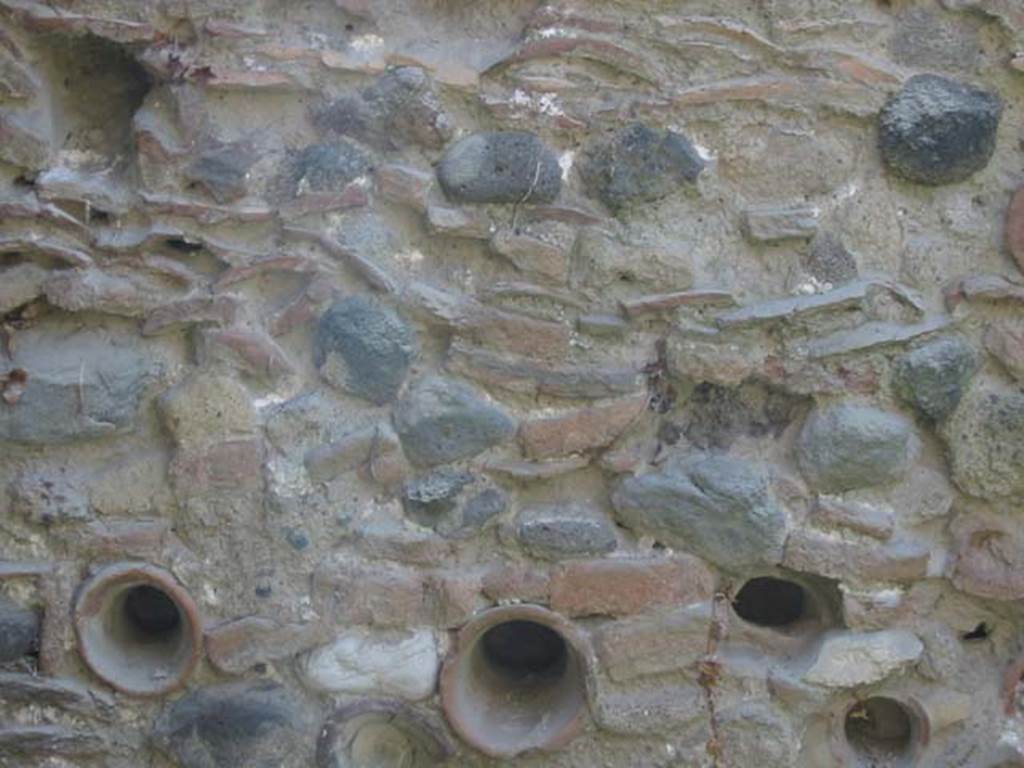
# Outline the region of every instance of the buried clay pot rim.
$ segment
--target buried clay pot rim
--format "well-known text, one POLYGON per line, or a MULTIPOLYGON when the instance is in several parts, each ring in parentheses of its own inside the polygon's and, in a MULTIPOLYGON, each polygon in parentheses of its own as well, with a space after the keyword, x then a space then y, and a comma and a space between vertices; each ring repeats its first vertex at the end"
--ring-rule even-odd
POLYGON ((110 686, 123 693, 140 697, 160 696, 182 687, 197 665, 203 652, 203 631, 198 609, 187 590, 167 570, 142 561, 127 561, 103 566, 90 573, 78 586, 73 597, 72 617, 79 653, 90 670, 110 686), (156 589, 166 596, 178 610, 183 635, 190 648, 189 655, 179 667, 170 673, 162 684, 143 689, 126 684, 104 670, 104 666, 95 656, 88 634, 89 626, 108 606, 112 593, 121 588, 128 589, 140 586, 148 586, 156 589))
POLYGON ((916 697, 899 692, 883 690, 875 690, 855 697, 849 696, 836 703, 829 714, 831 719, 829 740, 832 753, 840 766, 860 766, 861 760, 854 748, 847 740, 846 731, 847 716, 857 707, 872 699, 888 699, 900 705, 906 712, 910 721, 911 731, 906 757, 896 765, 916 765, 922 756, 931 738, 931 727, 927 711, 916 697))
POLYGON ((486 609, 477 615, 455 633, 455 639, 446 658, 440 674, 440 692, 442 707, 449 724, 470 745, 491 757, 506 758, 537 751, 551 751, 563 748, 583 731, 584 713, 592 700, 593 675, 598 663, 589 640, 574 624, 563 616, 539 605, 517 604, 486 609), (576 662, 580 688, 580 706, 566 722, 540 742, 521 749, 504 748, 476 731, 463 711, 467 705, 460 692, 461 679, 465 673, 465 656, 474 652, 477 644, 490 629, 514 621, 531 622, 555 631, 565 644, 570 658, 576 662))
POLYGON ((440 722, 416 710, 403 701, 390 699, 365 699, 340 707, 330 714, 321 729, 317 744, 316 761, 318 768, 335 768, 335 743, 342 734, 345 726, 351 720, 368 715, 379 715, 390 724, 414 737, 429 752, 427 756, 438 763, 444 762, 455 754, 454 745, 440 722))

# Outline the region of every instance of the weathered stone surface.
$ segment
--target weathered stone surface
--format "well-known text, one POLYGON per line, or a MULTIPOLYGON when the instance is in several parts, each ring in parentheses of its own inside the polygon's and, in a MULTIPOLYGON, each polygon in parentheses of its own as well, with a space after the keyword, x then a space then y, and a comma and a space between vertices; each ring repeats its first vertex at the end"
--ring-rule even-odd
POLYGON ((217 444, 229 439, 253 435, 256 430, 256 414, 250 397, 244 386, 234 379, 223 374, 209 373, 199 373, 162 395, 158 402, 158 407, 167 428, 179 446, 193 447, 217 444))
POLYGON ((631 398, 599 404, 559 415, 524 421, 520 426, 518 437, 524 455, 531 459, 543 459, 596 449, 609 445, 637 420, 647 407, 649 397, 645 394, 631 398))
POLYGON ((950 579, 957 588, 969 594, 989 599, 1002 600, 1018 600, 1024 597, 1024 540, 1017 525, 990 515, 964 514, 955 519, 950 528, 954 541, 954 558, 950 579))
POLYGON ((104 741, 98 734, 84 730, 74 730, 61 725, 47 725, 8 725, 0 726, 0 759, 16 758, 19 764, 46 765, 37 761, 46 756, 86 757, 106 752, 104 741))
MULTIPOLYGON (((52 678, 37 676, 32 674, 0 673, 0 701, 25 705, 42 705, 52 707, 87 717, 105 720, 111 719, 116 715, 117 707, 115 698, 101 689, 90 687, 74 679, 52 678)), ((0 619, 0 637, 3 637, 2 621, 0 619)), ((0 660, 4 654, 0 652, 0 660)))
POLYGON ((989 326, 984 335, 984 343, 986 350, 998 360, 1016 381, 1024 381, 1024 322, 1011 319, 1001 319, 989 326))
POLYGON ((1006 240, 1011 255, 1015 260, 1019 268, 1024 272, 1024 185, 1013 194, 1007 213, 1006 224, 1006 240))
POLYGON ((874 540, 856 540, 836 533, 820 531, 810 527, 803 527, 792 532, 787 539, 782 564, 791 569, 833 578, 858 582, 872 582, 883 581, 906 582, 926 578, 931 551, 925 542, 897 538, 882 544, 874 540))
POLYGON ((715 317, 715 323, 719 328, 727 329, 769 323, 796 320, 819 312, 836 311, 858 306, 865 298, 869 288, 876 284, 871 281, 859 281, 848 284, 836 289, 816 294, 794 296, 771 299, 724 312, 715 317))
POLYGON ((939 331, 950 325, 950 319, 944 315, 937 315, 913 324, 903 324, 880 321, 869 321, 849 330, 842 330, 813 339, 807 346, 807 354, 812 360, 816 360, 855 353, 860 353, 886 346, 903 344, 916 338, 939 331))
POLYGON ((635 531, 652 535, 667 543, 701 555, 724 568, 743 569, 756 565, 775 564, 781 560, 787 528, 786 514, 771 493, 767 476, 762 469, 746 461, 728 456, 710 456, 693 457, 673 467, 624 480, 613 493, 612 500, 619 521, 635 531))
POLYGON ((613 733, 630 736, 672 733, 706 716, 705 695, 697 685, 689 683, 677 683, 624 691, 611 688, 597 692, 595 696, 593 716, 602 729, 613 733))
POLYGON ((402 490, 402 504, 407 515, 415 521, 428 526, 435 526, 443 516, 454 510, 459 496, 466 487, 474 482, 475 477, 470 473, 449 468, 442 468, 420 476, 405 484, 402 490))
POLYGON ((12 510, 34 523, 45 525, 66 523, 88 519, 91 515, 87 492, 82 478, 68 473, 63 468, 55 471, 21 475, 11 486, 12 510))
POLYGON ((318 690, 335 693, 378 693, 414 700, 425 699, 433 694, 440 665, 437 640, 432 630, 386 631, 352 628, 342 633, 330 644, 312 652, 302 662, 302 672, 306 683, 318 690))
POLYGON ((196 688, 166 708, 157 719, 152 732, 152 740, 161 751, 177 760, 181 768, 301 768, 309 765, 316 726, 295 697, 279 684, 271 681, 259 681, 196 688))
POLYGON ((247 142, 212 142, 198 152, 185 171, 185 178, 202 187, 219 203, 227 203, 245 196, 247 189, 250 169, 257 160, 252 146, 247 142))
POLYGON ((433 173, 411 166, 395 164, 386 164, 378 167, 375 173, 378 191, 381 196, 389 201, 406 205, 422 213, 427 211, 430 192, 435 178, 433 173))
POLYGON ((0 273, 0 316, 7 313, 38 298, 43 292, 43 287, 50 275, 48 271, 33 263, 27 262, 9 268, 0 273))
POLYGON ((431 231, 441 235, 481 240, 486 240, 490 238, 493 232, 494 228, 488 215, 479 209, 454 207, 449 205, 427 204, 427 221, 431 231))
POLYGON ((418 466, 433 466, 467 458, 510 439, 515 430, 515 422, 499 408, 487 402, 468 385, 454 380, 433 376, 417 382, 406 396, 397 404, 394 414, 395 428, 406 454, 412 463, 418 466))
POLYGON ((714 576, 701 559, 684 555, 668 559, 649 558, 639 559, 611 559, 574 561, 556 567, 551 577, 550 598, 552 609, 569 616, 626 616, 671 606, 685 605, 709 599, 714 589, 714 576))
POLYGON ((316 623, 296 624, 292 623, 284 624, 272 619, 258 616, 249 616, 240 619, 224 622, 206 630, 204 636, 206 652, 211 662, 218 670, 230 674, 242 674, 257 665, 294 656, 328 639, 328 631, 325 626, 316 623))
POLYGON ((424 70, 417 67, 397 67, 386 72, 375 82, 358 93, 345 96, 314 109, 312 113, 313 123, 322 130, 354 137, 370 145, 384 149, 394 149, 405 143, 416 143, 428 148, 439 149, 453 134, 453 121, 444 111, 432 83, 424 70))
POLYGON ((957 336, 931 341, 903 355, 894 362, 893 383, 898 394, 924 414, 935 421, 942 421, 954 411, 971 379, 980 365, 978 355, 968 342, 957 336))
POLYGON ((870 684, 882 680, 902 667, 914 662, 921 656, 924 646, 916 635, 906 630, 894 629, 865 633, 836 633, 826 637, 813 664, 803 677, 806 682, 829 687, 844 688, 870 684))
POLYGON ((722 743, 727 745, 726 749, 730 759, 737 765, 793 766, 797 764, 797 741, 789 719, 780 714, 777 708, 763 702, 744 702, 721 713, 718 733, 722 743))
POLYGON ((845 403, 819 408, 810 415, 799 437, 797 448, 797 458, 801 471, 809 482, 820 491, 831 493, 897 481, 907 472, 916 455, 916 442, 911 425, 903 416, 860 405, 845 403))
POLYGON ((534 556, 553 559, 603 554, 613 551, 618 544, 615 526, 600 510, 581 503, 567 503, 532 506, 521 511, 516 521, 516 536, 521 545, 534 556))
POLYGON ((684 608, 678 608, 655 615, 624 619, 601 627, 595 634, 595 645, 603 667, 611 679, 620 682, 648 675, 662 675, 685 669, 703 657, 707 651, 709 623, 712 619, 709 603, 698 603, 684 608))
POLYGON ((308 146, 291 158, 286 174, 288 192, 294 197, 320 193, 338 193, 351 182, 367 174, 371 168, 371 160, 367 154, 351 143, 341 141, 334 144, 319 144, 308 146))
POLYGON ((813 521, 820 526, 845 528, 883 541, 891 538, 895 528, 894 512, 889 508, 851 501, 846 501, 841 498, 821 495, 817 498, 813 512, 813 521))
POLYGON ((968 391, 942 430, 951 464, 953 481, 964 492, 984 498, 1018 497, 1024 494, 1024 393, 991 383, 979 381, 968 391))
POLYGON ((525 132, 495 132, 474 134, 459 140, 447 150, 437 169, 439 181, 446 195, 454 201, 477 203, 504 203, 551 202, 557 197, 561 186, 561 171, 556 157, 535 134, 525 132))
POLYGON ((507 259, 524 275, 544 281, 563 283, 568 279, 570 260, 576 237, 576 229, 561 222, 541 222, 516 228, 504 228, 497 231, 491 240, 491 246, 494 251, 507 259))
POLYGON ((315 482, 327 482, 346 472, 365 466, 371 466, 375 459, 399 458, 401 452, 398 437, 389 423, 382 423, 372 427, 352 433, 332 442, 311 449, 306 453, 304 462, 311 479, 315 482))
POLYGON ((802 258, 803 265, 813 277, 824 283, 839 285, 856 279, 859 273, 856 260, 837 235, 826 232, 819 232, 812 241, 810 248, 802 258))
POLYGON ((45 139, 16 120, 13 114, 0 115, 0 160, 12 165, 32 170, 40 170, 46 167, 50 158, 51 150, 45 139))
POLYGON ((40 619, 36 612, 22 607, 0 596, 0 664, 17 660, 37 650, 39 642, 40 619))
POLYGON ((963 181, 986 166, 994 151, 996 131, 1002 112, 1001 100, 992 93, 943 76, 922 73, 910 78, 899 93, 887 103, 880 116, 880 143, 882 155, 889 168, 908 180, 927 185, 940 185, 963 181))
POLYGON ((695 182, 705 166, 705 162, 687 137, 674 131, 660 131, 640 123, 634 123, 588 149, 581 165, 580 172, 589 191, 612 209, 617 209, 631 202, 649 202, 665 197, 684 184, 695 182))
POLYGON ((561 398, 589 400, 635 393, 643 390, 643 380, 639 370, 617 366, 600 367, 589 365, 563 365, 540 363, 529 358, 499 355, 487 350, 462 344, 452 344, 445 366, 451 371, 471 378, 486 386, 505 391, 532 396, 542 395, 561 398))
POLYGON ((753 241, 769 243, 791 239, 811 239, 818 230, 820 212, 817 207, 805 204, 794 204, 769 204, 747 208, 743 214, 743 224, 746 235, 753 241))
MULTIPOLYGON (((45 344, 27 344, 19 349, 15 365, 28 373, 25 390, 16 405, 0 407, 0 439, 29 444, 50 444, 95 438, 133 430, 143 389, 156 370, 140 351, 134 341, 90 331, 82 331, 67 336, 48 338, 45 344)), ((0 376, 7 372, 0 368, 0 376)))
POLYGON ((395 312, 371 299, 356 295, 337 301, 322 316, 317 330, 315 361, 324 377, 336 387, 380 405, 391 401, 398 393, 416 353, 416 338, 410 326, 395 312))

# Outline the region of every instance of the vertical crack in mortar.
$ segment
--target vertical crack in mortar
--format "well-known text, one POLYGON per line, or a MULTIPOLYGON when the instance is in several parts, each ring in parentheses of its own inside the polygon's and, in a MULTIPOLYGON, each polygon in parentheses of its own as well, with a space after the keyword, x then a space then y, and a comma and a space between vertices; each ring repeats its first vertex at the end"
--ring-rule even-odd
POLYGON ((731 601, 731 585, 727 585, 713 596, 711 616, 709 624, 706 652, 704 656, 698 663, 698 682, 703 692, 708 714, 709 737, 705 748, 712 761, 712 768, 727 768, 727 764, 724 760, 724 745, 720 737, 715 695, 715 689, 718 685, 721 674, 721 665, 716 656, 719 643, 724 639, 728 631, 728 606, 731 601))

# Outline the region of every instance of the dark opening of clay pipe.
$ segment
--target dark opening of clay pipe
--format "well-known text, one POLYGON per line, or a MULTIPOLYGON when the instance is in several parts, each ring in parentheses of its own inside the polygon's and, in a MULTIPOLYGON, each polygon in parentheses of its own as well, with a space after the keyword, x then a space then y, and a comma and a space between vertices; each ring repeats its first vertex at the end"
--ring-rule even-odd
POLYGON ((736 595, 732 605, 738 616, 744 620, 759 626, 780 628, 792 625, 805 618, 807 611, 807 598, 804 588, 793 582, 772 577, 759 577, 747 581, 736 595))
POLYGON ((195 667, 201 650, 201 628, 195 604, 169 572, 145 563, 122 563, 105 567, 85 581, 79 589, 74 606, 74 621, 80 652, 84 661, 97 676, 124 693, 143 696, 162 694, 182 685, 195 667))
POLYGON ((471 745, 492 756, 510 757, 532 749, 557 749, 568 743, 579 730, 586 703, 585 672, 587 653, 581 640, 565 619, 545 609, 532 606, 515 606, 488 611, 466 626, 459 634, 455 651, 446 661, 441 680, 442 702, 447 716, 454 729, 471 745))
POLYGON ((872 697, 856 704, 847 712, 844 727, 847 742, 854 755, 865 765, 903 766, 911 757, 914 745, 916 728, 914 715, 903 705, 894 699, 883 697, 872 697))

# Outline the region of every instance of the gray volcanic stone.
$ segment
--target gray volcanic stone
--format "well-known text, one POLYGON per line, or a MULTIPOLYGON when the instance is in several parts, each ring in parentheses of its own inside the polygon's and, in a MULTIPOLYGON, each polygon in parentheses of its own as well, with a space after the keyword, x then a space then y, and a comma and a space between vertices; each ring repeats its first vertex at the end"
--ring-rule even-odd
POLYGON ((983 498, 1024 497, 1024 394, 1017 390, 1001 387, 993 383, 971 386, 942 430, 951 462, 953 480, 964 492, 983 498))
POLYGON ((398 402, 394 414, 394 423, 406 455, 413 464, 419 466, 436 466, 472 456, 510 439, 516 430, 516 423, 500 409, 484 400, 474 389, 463 383, 433 375, 417 383, 409 393, 398 402))
POLYGON ((928 185, 938 185, 963 181, 986 166, 994 151, 996 135, 1003 105, 997 95, 944 76, 924 74, 911 77, 901 90, 883 108, 880 118, 880 145, 883 159, 892 170, 908 180, 928 185))
POLYGON ((289 172, 290 192, 294 195, 299 195, 309 192, 338 192, 350 182, 372 170, 372 163, 370 158, 365 152, 349 142, 340 141, 332 144, 317 144, 306 147, 291 159, 289 172))
POLYGON ((398 67, 385 73, 374 83, 358 92, 341 97, 318 108, 312 114, 314 125, 323 130, 354 137, 370 145, 384 149, 395 149, 405 142, 413 142, 432 149, 439 149, 452 136, 453 126, 450 117, 444 112, 430 79, 424 70, 416 67, 398 67))
POLYGON ((181 768, 303 768, 311 764, 311 746, 315 739, 315 728, 300 705, 287 690, 275 682, 262 681, 213 686, 194 690, 171 704, 157 719, 151 737, 160 750, 176 759, 181 768))
POLYGON ((634 123, 620 130, 609 139, 589 148, 579 169, 589 192, 615 210, 632 201, 653 201, 664 197, 676 190, 681 184, 695 182, 705 167, 705 162, 687 137, 674 131, 659 131, 641 123, 634 123))
POLYGON ((464 506, 462 517, 463 526, 467 528, 480 528, 492 519, 505 512, 508 507, 508 499, 505 493, 496 488, 488 488, 469 499, 464 506))
POLYGON ((724 568, 741 570, 757 565, 772 565, 781 562, 787 530, 787 516, 770 491, 768 477, 762 469, 747 461, 723 455, 702 455, 653 473, 625 479, 613 493, 612 502, 618 521, 637 532, 652 534, 665 543, 697 554, 724 568))
POLYGON ((448 149, 437 168, 438 178, 446 196, 453 201, 477 203, 551 202, 557 197, 561 186, 561 170, 556 156, 534 133, 513 131, 472 134, 460 140, 448 149))
POLYGON ((404 381, 416 350, 415 335, 409 325, 395 312, 371 299, 361 296, 351 296, 335 302, 320 319, 316 338, 315 361, 322 374, 334 386, 379 405, 389 402, 396 396, 404 381))
POLYGON ((98 332, 83 332, 65 336, 53 335, 32 344, 25 338, 18 351, 16 365, 5 368, 0 364, 0 377, 15 366, 28 372, 25 391, 15 405, 0 404, 0 440, 31 444, 52 444, 94 438, 132 430, 134 426, 139 403, 145 386, 153 372, 152 365, 136 348, 137 340, 110 337, 98 332))
POLYGON ((797 444, 797 458, 801 471, 809 483, 819 492, 834 493, 897 481, 905 475, 916 454, 917 443, 910 422, 903 416, 869 407, 850 404, 841 404, 816 409, 804 425, 797 444))
POLYGON ((954 411, 971 379, 978 369, 980 362, 978 356, 969 343, 960 338, 951 337, 932 341, 903 355, 896 361, 893 373, 893 384, 897 394, 931 419, 941 421, 954 411))
POLYGON ((17 660, 37 650, 40 624, 39 617, 34 611, 23 608, 12 602, 0 596, 0 663, 5 663, 17 660))
POLYGON ((202 150, 189 165, 185 172, 185 178, 204 187, 217 202, 224 203, 243 197, 247 190, 248 174, 257 159, 252 147, 245 142, 221 143, 217 142, 202 150))
POLYGON ((474 482, 474 476, 470 473, 447 468, 442 468, 411 480, 403 487, 402 502, 405 513, 418 522, 429 525, 436 522, 438 518, 454 509, 458 498, 465 487, 474 482))
POLYGON ((516 533, 519 541, 525 549, 538 556, 553 558, 605 554, 616 549, 618 541, 613 523, 598 512, 582 505, 570 504, 546 505, 524 509, 518 517, 516 533))

